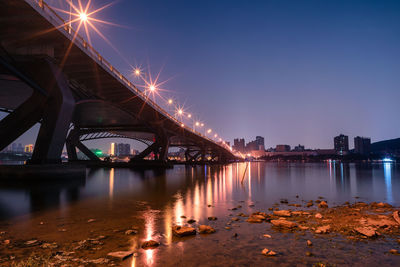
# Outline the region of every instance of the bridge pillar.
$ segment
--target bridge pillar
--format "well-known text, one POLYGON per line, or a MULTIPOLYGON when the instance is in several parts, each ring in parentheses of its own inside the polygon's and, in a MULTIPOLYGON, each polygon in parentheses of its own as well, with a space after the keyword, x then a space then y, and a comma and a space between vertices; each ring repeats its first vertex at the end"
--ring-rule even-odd
POLYGON ((48 59, 44 59, 43 64, 39 64, 39 69, 32 70, 39 80, 45 80, 45 89, 49 92, 49 96, 45 104, 43 111, 41 126, 39 131, 30 163, 34 164, 53 163, 61 163, 61 155, 68 131, 71 122, 75 104, 75 101, 69 87, 67 80, 64 76, 59 68, 52 62, 48 59))
POLYGON ((28 74, 25 78, 30 81, 33 81, 35 85, 33 94, 27 100, 0 122, 0 150, 4 148, 37 123, 41 123, 40 129, 36 141, 32 157, 29 163, 33 164, 56 163, 60 163, 62 151, 74 110, 75 102, 66 79, 57 66, 48 58, 29 58, 23 65, 24 72, 28 74))

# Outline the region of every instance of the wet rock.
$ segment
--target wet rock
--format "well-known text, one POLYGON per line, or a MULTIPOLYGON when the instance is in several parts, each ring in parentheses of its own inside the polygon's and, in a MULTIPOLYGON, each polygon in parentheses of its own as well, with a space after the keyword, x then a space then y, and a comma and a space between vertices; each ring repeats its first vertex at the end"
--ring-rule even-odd
POLYGON ((264 248, 261 253, 262 255, 267 256, 276 256, 277 254, 277 253, 273 251, 266 248, 264 248))
POLYGON ((262 223, 265 218, 263 215, 253 214, 246 220, 246 222, 253 223, 262 223))
POLYGON ((329 232, 331 228, 331 226, 330 225, 327 225, 318 227, 317 228, 315 231, 316 234, 325 234, 329 232))
POLYGON ((42 222, 39 222, 39 225, 44 225, 44 222, 40 221, 42 222))
POLYGON ((281 228, 285 228, 290 229, 298 227, 296 226, 298 225, 294 222, 289 221, 281 219, 277 219, 279 220, 271 220, 270 222, 275 226, 281 228))
POLYGON ((94 222, 97 220, 95 219, 89 219, 87 222, 89 223, 94 222))
POLYGON ((308 202, 306 205, 306 207, 310 207, 313 206, 313 202, 308 202))
POLYGON ((183 216, 179 216, 182 218, 186 218, 186 216, 182 215, 183 216))
POLYGON ((28 240, 30 241, 26 241, 24 244, 28 246, 34 246, 39 245, 40 242, 37 240, 28 240))
POLYGON ((291 216, 291 212, 287 210, 279 210, 277 211, 273 211, 273 214, 277 216, 285 217, 289 217, 291 216))
POLYGON ((267 238, 272 238, 271 235, 267 234, 262 235, 267 238))
POLYGON ((307 246, 312 246, 313 245, 312 241, 308 240, 307 241, 307 246))
POLYGON ((209 204, 209 205, 206 206, 211 207, 213 206, 209 204))
POLYGON ((3 243, 5 245, 6 245, 10 244, 10 240, 6 239, 8 240, 4 240, 3 243))
POLYGON ((209 219, 207 220, 213 221, 217 220, 217 217, 212 216, 207 218, 209 219))
POLYGON ((370 227, 357 227, 353 229, 355 230, 355 231, 363 235, 364 236, 369 237, 373 237, 377 235, 377 233, 374 228, 370 227))
POLYGON ((243 213, 239 213, 238 215, 237 213, 237 216, 244 217, 250 217, 248 215, 243 213))
POLYGON ((395 249, 392 249, 388 252, 395 255, 400 255, 399 251, 395 249))
POLYGON ((187 222, 187 223, 192 224, 196 222, 197 221, 193 219, 189 219, 187 222))
POLYGON ((323 201, 321 201, 318 206, 320 208, 328 208, 328 206, 327 202, 323 201))
POLYGON ((43 243, 40 247, 44 249, 54 249, 58 247, 57 243, 53 242, 54 243, 43 243))
POLYGON ((161 244, 159 242, 152 240, 147 240, 149 241, 144 241, 141 246, 141 248, 146 249, 152 249, 157 247, 161 244))
POLYGON ((119 260, 121 261, 126 259, 133 255, 133 251, 119 251, 115 252, 111 252, 107 254, 107 257, 114 259, 119 260))
POLYGON ((316 215, 315 213, 315 218, 320 219, 322 219, 323 216, 319 213, 317 213, 316 215))
POLYGON ((399 224, 400 224, 400 216, 399 211, 394 211, 392 217, 393 215, 394 220, 399 224))
POLYGON ((125 235, 135 235, 139 232, 136 230, 131 229, 126 231, 125 230, 125 235))
POLYGON ((272 208, 268 208, 269 211, 272 211, 274 209, 272 208))
POLYGON ((192 235, 196 235, 196 229, 192 227, 180 226, 173 226, 172 229, 173 234, 176 236, 180 237, 192 235))
POLYGON ((319 200, 314 201, 317 203, 321 203, 321 200, 317 199, 319 200))
POLYGON ((206 225, 200 225, 199 228, 199 233, 202 234, 208 234, 215 233, 216 231, 213 227, 206 225))
POLYGON ((231 228, 232 227, 227 227, 229 226, 225 227, 226 230, 230 230, 231 228))
POLYGON ((105 258, 97 258, 99 259, 89 260, 88 261, 88 262, 96 265, 103 265, 109 263, 109 260, 105 258))
POLYGON ((231 220, 234 221, 238 221, 241 220, 237 217, 232 217, 231 220))

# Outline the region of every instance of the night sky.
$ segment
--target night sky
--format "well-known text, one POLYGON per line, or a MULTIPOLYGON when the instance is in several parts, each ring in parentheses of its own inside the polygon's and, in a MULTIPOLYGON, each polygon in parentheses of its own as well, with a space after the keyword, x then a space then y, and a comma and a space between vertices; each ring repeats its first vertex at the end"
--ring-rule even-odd
MULTIPOLYGON (((92 33, 93 46, 121 71, 134 80, 129 63, 133 66, 140 65, 155 74, 162 69, 160 80, 172 79, 163 86, 170 91, 161 93, 167 97, 173 97, 192 114, 229 141, 236 137, 244 137, 247 142, 260 135, 265 137, 267 147, 283 144, 295 145, 302 144, 309 148, 333 148, 333 136, 343 133, 350 136, 350 147, 354 147, 352 138, 358 135, 370 137, 375 141, 400 137, 400 1, 335 0, 331 1, 233 1, 120 0, 95 16, 125 27, 97 25, 118 50, 119 54, 99 37, 92 33)), ((92 1, 94 9, 112 1, 92 1)), ((32 138, 32 133, 20 139, 23 143, 32 138)), ((47 1, 56 5, 60 0, 47 1)))

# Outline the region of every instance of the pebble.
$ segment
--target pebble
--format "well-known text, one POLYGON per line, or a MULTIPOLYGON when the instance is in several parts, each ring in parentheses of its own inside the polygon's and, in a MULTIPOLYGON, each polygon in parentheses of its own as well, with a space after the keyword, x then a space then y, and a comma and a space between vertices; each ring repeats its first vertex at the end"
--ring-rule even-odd
POLYGON ((267 234, 262 235, 267 238, 272 238, 271 235, 267 234))
POLYGON ((320 208, 328 208, 328 206, 327 202, 323 201, 321 201, 318 206, 320 208))
POLYGON ((310 257, 314 255, 310 252, 308 251, 307 251, 306 253, 307 254, 305 255, 310 257))
POLYGON ((3 244, 7 245, 10 244, 10 240, 6 239, 8 240, 4 240, 3 243, 3 244))
POLYGON ((216 231, 213 227, 206 225, 200 225, 199 228, 199 233, 202 234, 208 234, 215 233, 216 231))
POLYGON ((153 240, 149 240, 144 242, 143 242, 141 246, 144 249, 151 249, 159 246, 161 244, 158 242, 153 240))
POLYGON ((276 256, 277 254, 277 253, 273 251, 266 248, 264 248, 261 253, 262 255, 269 256, 276 256))
POLYGON ((315 213, 315 218, 320 219, 322 219, 323 216, 319 213, 317 213, 316 215, 315 213))
POLYGON ((133 255, 133 251, 118 251, 116 252, 111 252, 106 255, 110 258, 111 258, 119 260, 124 260, 133 255))
POLYGON ((95 219, 89 219, 87 222, 89 223, 94 222, 97 220, 95 219))
POLYGON ((182 218, 186 218, 186 216, 182 215, 183 216, 179 216, 182 218))
POLYGON ((307 240, 307 246, 312 246, 314 244, 309 240, 307 240))
POLYGON ((192 219, 190 219, 186 222, 190 224, 197 222, 195 221, 197 220, 192 219))
POLYGON ((176 236, 181 237, 191 235, 196 235, 196 229, 192 227, 182 226, 173 226, 172 229, 173 234, 176 236))
POLYGON ((217 220, 217 217, 211 216, 207 218, 209 219, 207 220, 213 221, 217 220))
POLYGON ((392 249, 388 252, 395 255, 399 255, 399 254, 398 250, 394 249, 392 249))

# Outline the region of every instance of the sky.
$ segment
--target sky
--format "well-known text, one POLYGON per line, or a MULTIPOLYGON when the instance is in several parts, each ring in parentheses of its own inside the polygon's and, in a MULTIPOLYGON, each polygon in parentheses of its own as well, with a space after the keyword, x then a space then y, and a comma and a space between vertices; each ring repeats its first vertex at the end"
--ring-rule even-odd
MULTIPOLYGON (((290 1, 282 0, 247 1, 223 0, 206 1, 152 0, 127 0, 111 1, 93 0, 93 9, 112 2, 114 3, 94 16, 123 26, 97 25, 102 32, 112 44, 114 48, 93 32, 91 36, 94 47, 102 53, 106 59, 134 81, 131 66, 140 66, 155 75, 161 70, 160 79, 169 81, 163 86, 168 92, 160 92, 167 97, 172 97, 185 106, 185 109, 231 143, 235 137, 244 137, 248 143, 258 135, 265 136, 266 147, 274 147, 278 144, 304 145, 308 148, 333 148, 333 136, 341 133, 349 135, 351 141, 355 135, 371 137, 372 142, 400 137, 400 48, 400 1, 380 0, 375 1, 361 0, 290 1)), ((48 0, 50 4, 57 5, 61 0, 48 0)))

